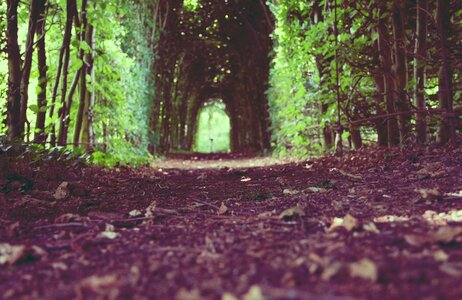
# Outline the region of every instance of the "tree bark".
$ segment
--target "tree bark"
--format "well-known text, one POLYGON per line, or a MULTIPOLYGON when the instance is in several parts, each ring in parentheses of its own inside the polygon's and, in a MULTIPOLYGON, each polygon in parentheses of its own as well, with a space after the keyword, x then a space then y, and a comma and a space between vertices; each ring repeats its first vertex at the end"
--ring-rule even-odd
MULTIPOLYGON (((387 22, 389 18, 385 17, 380 17, 377 30, 378 32, 378 39, 379 53, 381 65, 381 69, 384 75, 384 92, 387 114, 393 114, 396 112, 395 107, 393 77, 391 68, 392 64, 392 55, 390 39, 387 22)), ((399 145, 400 139, 397 116, 390 116, 387 120, 388 141, 388 145, 391 146, 399 145)), ((387 11, 381 11, 380 14, 387 13, 387 11)))
MULTIPOLYGON (((87 151, 92 151, 94 146, 93 118, 93 108, 95 101, 95 95, 94 86, 92 86, 92 90, 86 89, 85 98, 85 106, 83 112, 82 124, 80 134, 80 139, 79 144, 84 145, 87 151)), ((94 64, 94 41, 95 29, 91 24, 86 33, 86 37, 88 45, 90 46, 91 52, 87 54, 86 63, 87 61, 86 76, 91 78, 92 85, 95 81, 94 64)))
POLYGON ((406 38, 404 28, 405 11, 402 6, 404 6, 407 1, 399 0, 393 0, 392 24, 394 37, 393 46, 394 61, 393 70, 395 101, 395 106, 398 112, 403 113, 398 116, 400 143, 404 144, 408 142, 411 134, 411 114, 405 114, 410 111, 410 106, 406 91, 406 87, 408 83, 408 71, 406 47, 406 38))
MULTIPOLYGON (((67 16, 66 18, 65 33, 63 41, 64 53, 64 57, 62 74, 61 93, 61 108, 59 112, 60 119, 62 124, 68 109, 67 106, 66 99, 68 87, 68 72, 70 60, 70 43, 72 36, 72 26, 74 21, 76 1, 74 0, 67 0, 66 14, 67 16)), ((60 129, 60 133, 58 137, 58 146, 66 146, 67 141, 63 139, 65 135, 62 131, 64 130, 64 125, 60 129)))
POLYGON ((21 81, 21 59, 20 50, 18 42, 18 10, 19 0, 7 0, 7 46, 8 68, 8 93, 7 112, 8 134, 9 138, 16 140, 22 139, 23 130, 21 127, 21 95, 20 91, 21 81))
MULTIPOLYGON (((86 105, 87 87, 86 80, 88 64, 87 61, 91 58, 91 54, 87 53, 86 59, 84 50, 81 47, 79 57, 84 63, 81 70, 80 75, 79 103, 77 115, 74 130, 73 143, 74 147, 78 147, 79 145, 83 119, 84 111, 86 105)), ((80 41, 86 41, 87 37, 88 26, 87 9, 88 0, 83 0, 81 10, 81 26, 80 41)))
POLYGON ((427 0, 417 0, 417 13, 416 32, 415 49, 414 72, 414 76, 415 86, 414 90, 415 98, 415 105, 420 112, 417 113, 416 120, 416 130, 417 142, 420 144, 424 144, 428 141, 427 128, 426 113, 424 112, 426 109, 425 90, 425 66, 427 58, 427 23, 428 19, 427 17, 428 5, 427 0))
POLYGON ((39 92, 37 96, 37 102, 38 110, 35 128, 36 132, 35 131, 34 141, 35 143, 44 145, 46 141, 45 128, 46 115, 47 103, 47 85, 48 81, 47 74, 47 65, 46 42, 45 36, 46 34, 45 28, 46 24, 46 14, 45 10, 46 0, 40 0, 39 10, 38 12, 39 18, 37 22, 37 54, 39 78, 39 92))
POLYGON ((34 49, 34 43, 36 32, 37 24, 40 8, 39 6, 44 5, 43 1, 37 0, 32 0, 30 6, 30 11, 28 29, 24 59, 22 70, 20 91, 21 97, 20 129, 24 134, 24 130, 27 119, 28 95, 28 90, 29 86, 30 76, 32 65, 32 60, 34 49))
MULTIPOLYGON (((75 0, 67 0, 66 16, 66 21, 65 30, 58 60, 58 67, 52 94, 51 105, 49 112, 49 117, 53 119, 55 109, 58 90, 61 80, 61 75, 66 72, 66 86, 64 86, 64 79, 61 91, 65 87, 67 90, 67 67, 64 66, 66 60, 68 61, 70 43, 72 32, 72 25, 73 21, 75 0)), ((54 121, 52 124, 50 144, 54 147, 56 144, 56 126, 54 121)))
POLYGON ((451 34, 450 5, 450 0, 437 0, 437 28, 439 37, 440 45, 441 66, 439 70, 439 103, 440 109, 444 110, 443 117, 439 125, 438 138, 439 143, 444 144, 450 141, 456 144, 456 137, 454 125, 453 106, 453 88, 451 64, 450 53, 449 51, 448 40, 451 34))

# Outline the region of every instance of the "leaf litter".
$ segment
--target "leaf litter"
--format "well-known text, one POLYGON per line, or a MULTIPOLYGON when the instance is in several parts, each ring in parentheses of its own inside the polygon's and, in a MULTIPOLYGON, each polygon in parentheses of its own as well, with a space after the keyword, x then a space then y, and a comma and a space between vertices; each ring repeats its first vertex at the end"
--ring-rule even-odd
POLYGON ((36 171, 26 161, 14 171, 32 183, 34 188, 18 193, 6 174, 0 180, 0 299, 115 299, 138 298, 173 299, 370 299, 433 298, 462 299, 462 203, 460 195, 462 188, 462 151, 424 148, 403 151, 396 149, 384 155, 383 150, 370 149, 349 153, 343 158, 328 156, 304 162, 240 169, 235 166, 205 169, 207 161, 202 161, 201 169, 169 169, 167 160, 161 169, 151 168, 108 170, 91 167, 80 168, 57 162, 48 161, 36 171))

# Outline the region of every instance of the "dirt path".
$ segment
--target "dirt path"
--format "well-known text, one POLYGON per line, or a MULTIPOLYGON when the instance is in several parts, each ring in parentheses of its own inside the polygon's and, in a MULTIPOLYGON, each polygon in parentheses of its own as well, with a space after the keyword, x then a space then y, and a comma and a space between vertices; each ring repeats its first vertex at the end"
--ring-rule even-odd
POLYGON ((369 151, 353 153, 342 159, 331 157, 296 163, 255 168, 171 169, 165 164, 156 168, 105 170, 95 168, 63 167, 57 162, 28 168, 23 162, 16 165, 17 170, 0 172, 0 299, 247 299, 462 299, 462 149, 444 151, 427 149, 404 153, 398 152, 369 151))

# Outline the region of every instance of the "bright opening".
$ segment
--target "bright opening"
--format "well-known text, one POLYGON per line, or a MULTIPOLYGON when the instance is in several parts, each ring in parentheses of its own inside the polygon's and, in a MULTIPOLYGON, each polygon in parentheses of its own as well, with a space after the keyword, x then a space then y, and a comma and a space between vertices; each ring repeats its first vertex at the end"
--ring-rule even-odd
POLYGON ((193 149, 196 152, 207 153, 230 152, 231 148, 230 143, 230 138, 231 128, 230 119, 226 111, 226 107, 222 100, 220 99, 206 102, 201 109, 199 113, 195 142, 193 149))

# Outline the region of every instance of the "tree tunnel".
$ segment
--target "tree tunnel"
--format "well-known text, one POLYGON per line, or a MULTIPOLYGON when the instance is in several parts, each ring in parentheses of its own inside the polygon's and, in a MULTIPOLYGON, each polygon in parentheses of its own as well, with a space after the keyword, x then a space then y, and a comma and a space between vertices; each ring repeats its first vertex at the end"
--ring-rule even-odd
POLYGON ((205 103, 213 99, 221 99, 230 119, 230 151, 235 152, 260 152, 270 147, 268 103, 265 93, 268 87, 268 82, 272 44, 270 35, 274 25, 271 13, 263 1, 251 0, 223 0, 219 1, 181 0, 161 0, 156 11, 156 20, 160 33, 156 51, 158 56, 153 68, 156 83, 151 122, 153 148, 159 152, 190 151, 194 150, 198 127, 199 115, 205 103))

